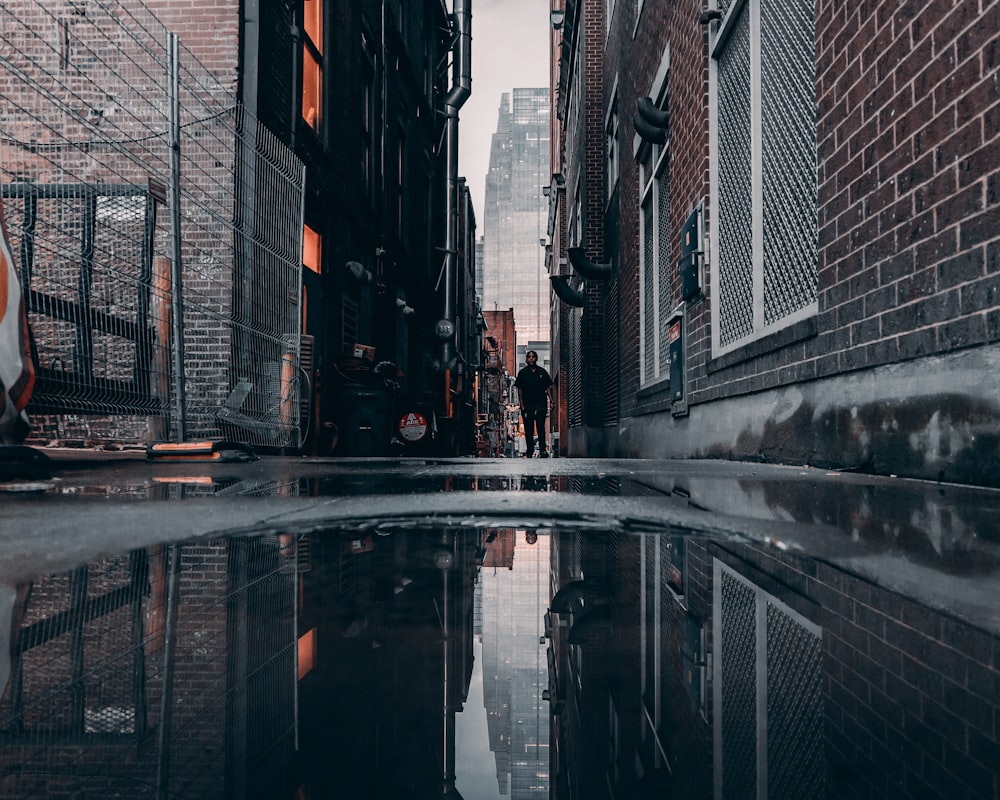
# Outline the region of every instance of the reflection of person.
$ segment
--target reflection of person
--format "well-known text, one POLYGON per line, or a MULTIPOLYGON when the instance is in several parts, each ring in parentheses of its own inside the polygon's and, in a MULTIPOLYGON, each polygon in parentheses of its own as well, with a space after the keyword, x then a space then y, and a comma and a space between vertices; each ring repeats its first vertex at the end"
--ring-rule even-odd
POLYGON ((531 532, 527 532, 525 535, 525 540, 527 544, 532 544, 536 543, 537 539, 537 533, 531 532))
POLYGON ((535 431, 537 431, 539 457, 548 458, 546 442, 545 422, 549 398, 548 391, 553 382, 546 370, 537 364, 538 357, 536 351, 530 350, 526 353, 526 366, 519 371, 514 384, 519 390, 520 409, 525 428, 526 457, 532 457, 535 447, 535 431))

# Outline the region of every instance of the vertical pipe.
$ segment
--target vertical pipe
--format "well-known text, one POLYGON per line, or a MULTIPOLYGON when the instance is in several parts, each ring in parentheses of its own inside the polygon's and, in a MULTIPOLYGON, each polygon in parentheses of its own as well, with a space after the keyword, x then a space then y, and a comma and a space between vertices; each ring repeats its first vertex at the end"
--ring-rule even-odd
POLYGON ((451 563, 442 570, 443 589, 442 616, 443 689, 442 765, 443 789, 442 795, 448 795, 454 780, 448 751, 454 746, 450 733, 449 661, 450 657, 450 634, 449 617, 451 612, 449 601, 450 588, 449 583, 449 575, 451 563))
MULTIPOLYGON (((455 331, 455 295, 458 240, 457 214, 458 204, 458 133, 459 111, 471 93, 471 0, 454 0, 453 12, 455 39, 453 59, 453 85, 444 101, 446 120, 445 138, 446 156, 446 213, 445 264, 442 291, 442 319, 451 322, 455 331)), ((442 343, 442 365, 447 366, 453 357, 454 342, 452 337, 442 343)))
POLYGON ((182 281, 182 249, 180 181, 180 154, 179 49, 179 40, 175 33, 167 32, 169 121, 170 135, 170 195, 171 275, 172 350, 177 442, 186 439, 186 418, 182 281))
POLYGON ((73 623, 70 642, 72 723, 75 732, 83 734, 85 723, 84 715, 85 709, 85 698, 84 675, 86 665, 84 654, 84 630, 86 623, 86 607, 88 588, 88 568, 84 566, 72 571, 70 582, 70 606, 73 623))
POLYGON ((171 731, 173 700, 173 688, 177 619, 179 599, 180 560, 181 546, 173 543, 168 549, 169 558, 165 629, 164 633, 160 714, 158 737, 157 800, 166 800, 170 796, 169 785, 171 731))

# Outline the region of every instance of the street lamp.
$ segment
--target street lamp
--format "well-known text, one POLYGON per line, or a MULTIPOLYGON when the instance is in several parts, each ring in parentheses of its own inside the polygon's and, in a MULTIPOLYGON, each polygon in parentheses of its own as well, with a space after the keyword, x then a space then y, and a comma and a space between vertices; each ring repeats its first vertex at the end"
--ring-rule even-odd
POLYGON ((551 25, 554 30, 560 30, 563 26, 565 18, 565 11, 562 9, 550 9, 550 21, 551 25))

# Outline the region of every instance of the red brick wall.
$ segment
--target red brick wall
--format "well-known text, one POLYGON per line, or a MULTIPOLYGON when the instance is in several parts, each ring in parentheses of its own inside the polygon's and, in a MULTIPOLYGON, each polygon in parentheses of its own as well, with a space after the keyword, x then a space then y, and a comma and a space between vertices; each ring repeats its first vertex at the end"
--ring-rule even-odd
POLYGON ((823 375, 1000 340, 1000 308, 997 301, 1000 264, 1000 163, 997 159, 997 131, 1000 127, 1000 91, 996 82, 1000 59, 1000 2, 966 3, 899 4, 890 1, 855 8, 824 0, 817 7, 817 79, 821 255, 820 266, 821 345, 811 356, 817 359, 817 374, 823 375))

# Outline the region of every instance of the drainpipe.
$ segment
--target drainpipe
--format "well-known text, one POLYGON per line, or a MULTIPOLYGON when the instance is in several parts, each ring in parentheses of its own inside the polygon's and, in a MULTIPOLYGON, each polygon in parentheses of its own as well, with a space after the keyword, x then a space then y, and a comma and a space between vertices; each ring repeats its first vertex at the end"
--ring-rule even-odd
POLYGON ((456 328, 455 295, 458 240, 457 214, 458 208, 458 132, 459 110, 471 94, 471 0, 453 0, 453 28, 455 36, 453 44, 452 85, 444 100, 446 120, 446 170, 447 174, 445 262, 443 271, 442 304, 442 316, 438 326, 438 335, 442 342, 442 367, 448 370, 454 357, 454 335, 456 328))

